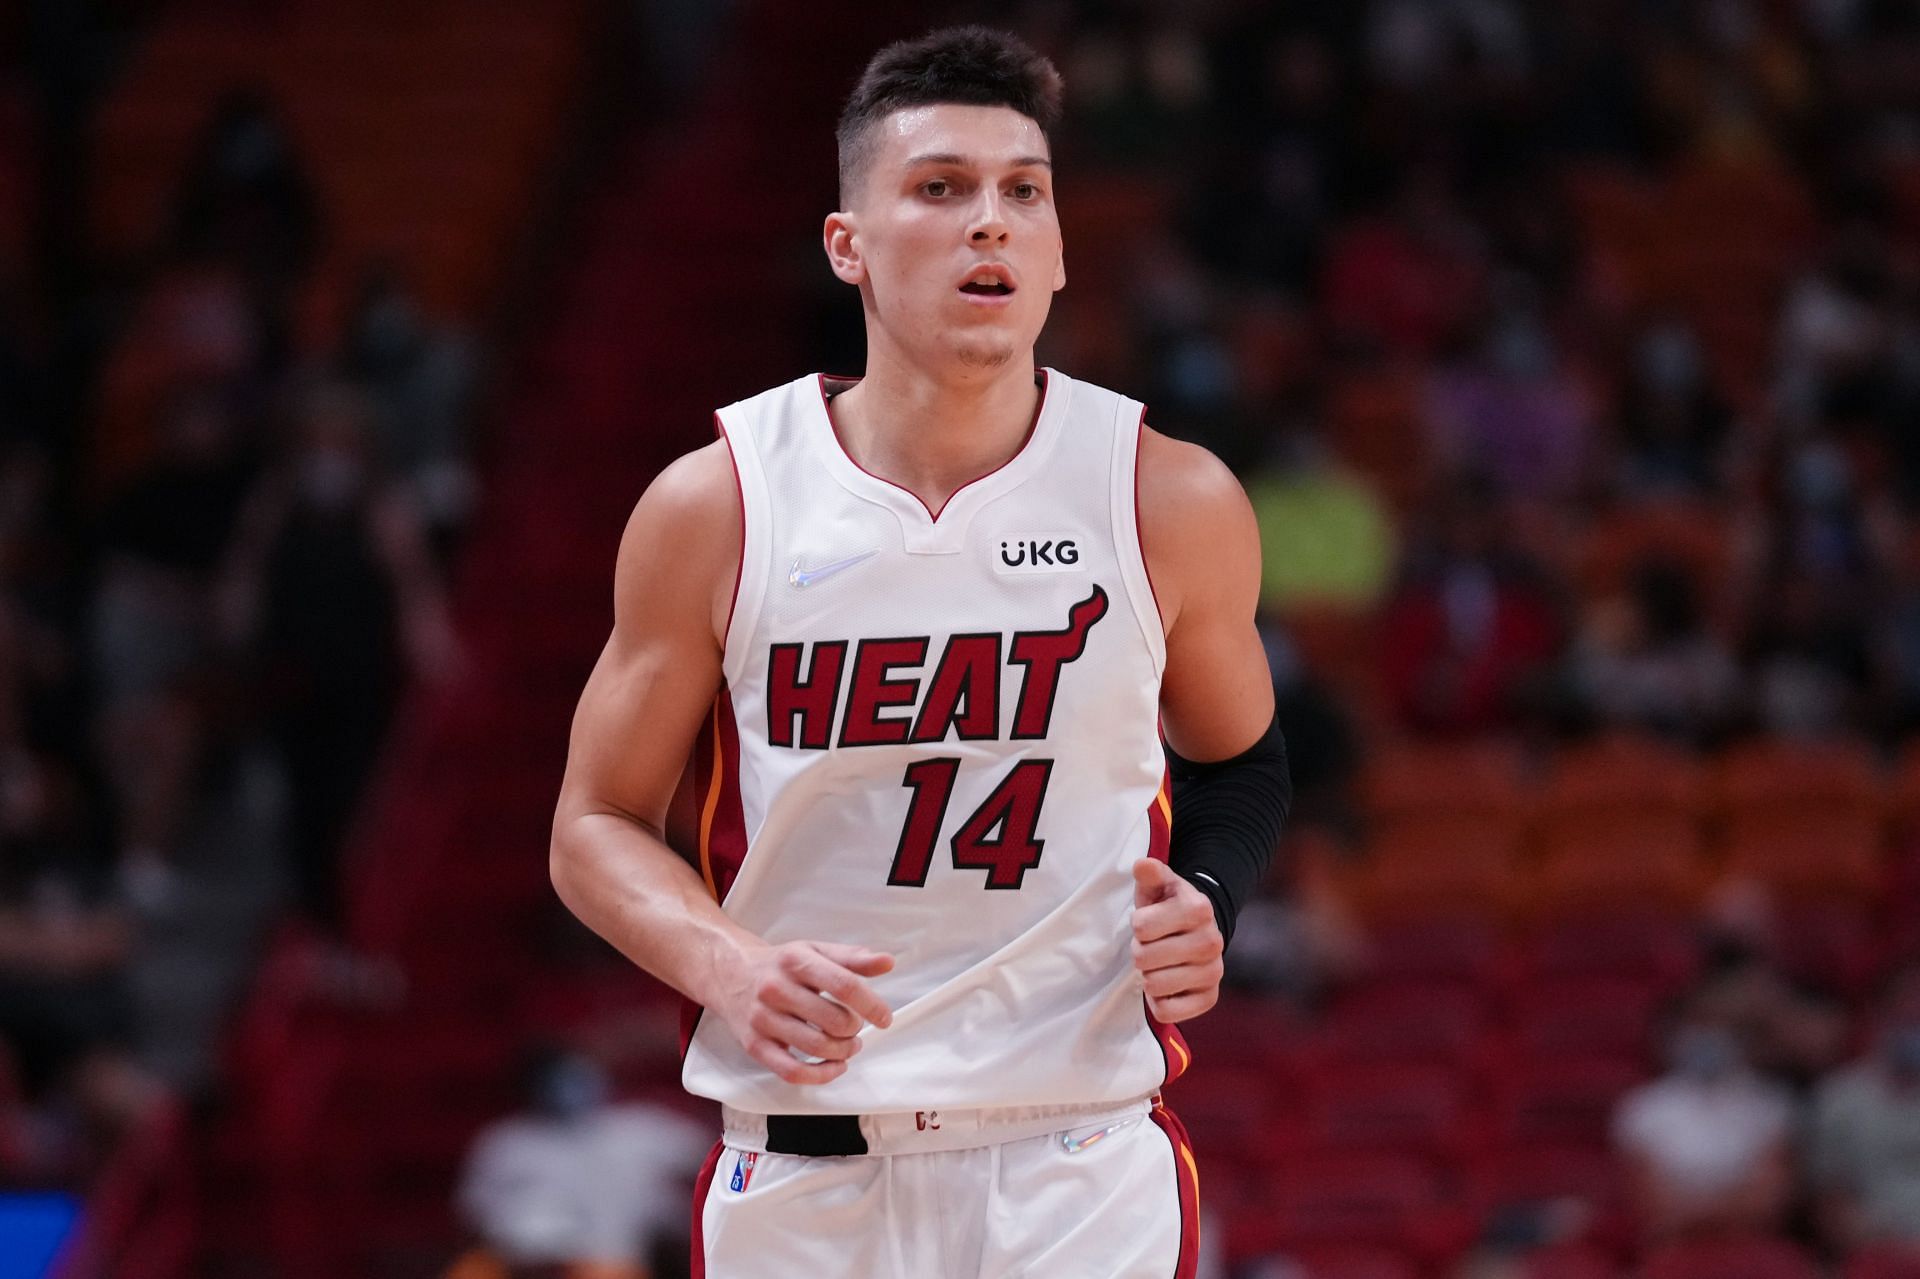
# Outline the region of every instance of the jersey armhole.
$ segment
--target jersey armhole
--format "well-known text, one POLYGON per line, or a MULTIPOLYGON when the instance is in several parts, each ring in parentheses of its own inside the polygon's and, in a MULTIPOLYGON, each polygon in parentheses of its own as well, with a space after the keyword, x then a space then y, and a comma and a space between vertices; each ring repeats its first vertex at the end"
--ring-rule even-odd
POLYGON ((1122 397, 1116 407, 1113 434, 1112 489, 1109 502, 1114 524, 1114 547, 1124 584, 1145 641, 1157 676, 1164 673, 1166 654, 1164 622, 1148 568, 1139 524, 1138 461, 1140 445, 1144 432, 1145 405, 1122 397))
POLYGON ((764 473, 749 430, 741 422, 730 422, 726 409, 714 413, 716 433, 728 449, 740 505, 741 548, 733 595, 723 641, 723 673, 729 686, 737 686, 743 679, 747 645, 756 627, 765 592, 768 558, 767 503, 764 473))

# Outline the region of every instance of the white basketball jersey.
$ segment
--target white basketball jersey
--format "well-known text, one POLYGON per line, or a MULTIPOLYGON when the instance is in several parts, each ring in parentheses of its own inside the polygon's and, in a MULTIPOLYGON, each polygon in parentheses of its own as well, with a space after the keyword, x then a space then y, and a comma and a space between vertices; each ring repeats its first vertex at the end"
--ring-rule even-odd
POLYGON ((718 411, 719 426, 733 454, 744 513, 744 553, 724 651, 725 686, 696 759, 700 868, 731 918, 772 943, 803 939, 858 944, 894 955, 894 969, 871 983, 895 1013, 891 1028, 863 1030, 864 1048, 833 1083, 790 1086, 750 1059, 718 1018, 696 1019, 683 1070, 688 1090, 758 1114, 857 1113, 1100 1102, 1147 1095, 1185 1067, 1188 1052, 1175 1032, 1150 1021, 1130 952, 1134 860, 1165 856, 1171 812, 1157 715, 1165 641, 1136 529, 1135 468, 1144 407, 1114 393, 1045 369, 1040 408, 1024 448, 1004 466, 961 487, 935 516, 910 492, 862 470, 841 447, 827 408, 830 380, 811 375, 718 411))

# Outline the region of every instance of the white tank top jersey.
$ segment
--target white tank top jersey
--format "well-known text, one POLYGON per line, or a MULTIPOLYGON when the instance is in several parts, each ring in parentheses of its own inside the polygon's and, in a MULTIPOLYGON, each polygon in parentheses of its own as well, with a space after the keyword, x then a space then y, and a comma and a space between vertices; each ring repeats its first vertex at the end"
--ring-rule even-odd
POLYGON ((695 757, 699 868, 729 917, 772 943, 803 939, 855 943, 894 955, 895 967, 871 983, 895 1013, 890 1029, 869 1028, 847 1071, 827 1085, 790 1086, 747 1057, 725 1025, 690 1008, 683 1081, 689 1091, 756 1114, 836 1114, 1108 1102, 1149 1095, 1187 1066, 1188 1050, 1176 1031, 1151 1020, 1131 957, 1132 862, 1165 855, 1172 812, 1157 717, 1165 639, 1138 537, 1135 469, 1144 409, 1140 403, 1047 369, 1029 439, 1007 464, 964 485, 934 514, 912 493, 861 469, 839 444, 826 399, 851 382, 811 375, 718 411, 718 425, 732 453, 744 514, 743 556, 724 648, 724 686, 695 757))

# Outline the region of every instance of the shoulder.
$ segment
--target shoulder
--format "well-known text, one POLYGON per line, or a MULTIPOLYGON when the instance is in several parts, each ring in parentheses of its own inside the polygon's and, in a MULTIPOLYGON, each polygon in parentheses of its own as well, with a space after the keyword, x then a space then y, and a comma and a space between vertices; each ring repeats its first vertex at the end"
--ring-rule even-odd
POLYGON ((1258 527, 1244 489, 1228 467, 1204 447, 1166 436, 1142 424, 1136 478, 1140 535, 1148 566, 1169 625, 1190 590, 1217 586, 1230 591, 1244 585, 1257 591, 1260 553, 1258 527))
POLYGON ((1246 497, 1238 480, 1221 460, 1204 447, 1165 435, 1142 423, 1137 472, 1143 517, 1151 503, 1160 506, 1194 507, 1197 514, 1203 508, 1246 508, 1246 497))
POLYGON ((643 603, 705 603, 716 619, 716 633, 723 631, 742 548, 742 507, 730 448, 722 438, 674 460, 656 476, 634 506, 621 541, 616 569, 616 619, 618 623, 643 603))

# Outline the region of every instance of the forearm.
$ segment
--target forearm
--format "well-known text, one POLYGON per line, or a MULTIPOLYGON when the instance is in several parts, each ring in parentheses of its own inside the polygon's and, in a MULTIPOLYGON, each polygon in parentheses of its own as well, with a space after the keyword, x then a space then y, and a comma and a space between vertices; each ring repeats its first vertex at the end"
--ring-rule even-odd
POLYGON ((550 872, 556 893, 577 918, 638 966, 702 1006, 716 1006, 742 970, 744 957, 764 942, 726 917, 699 874, 652 830, 632 818, 606 811, 580 813, 556 823, 550 854, 550 872))
POLYGON ((1170 866, 1209 897, 1223 938, 1230 940, 1236 916, 1267 872, 1291 804, 1291 784, 1284 742, 1276 723, 1250 749, 1228 760, 1195 764, 1169 752, 1173 786, 1173 816, 1169 854, 1170 866))

